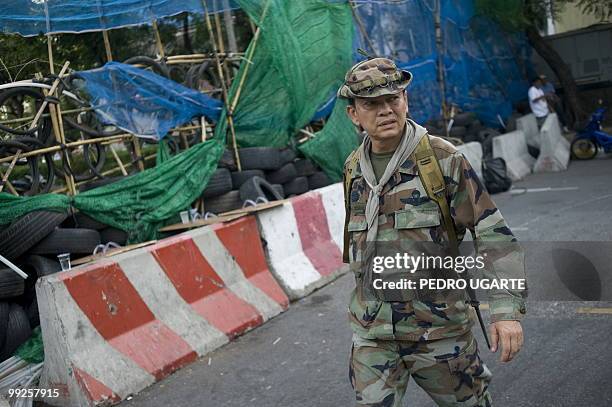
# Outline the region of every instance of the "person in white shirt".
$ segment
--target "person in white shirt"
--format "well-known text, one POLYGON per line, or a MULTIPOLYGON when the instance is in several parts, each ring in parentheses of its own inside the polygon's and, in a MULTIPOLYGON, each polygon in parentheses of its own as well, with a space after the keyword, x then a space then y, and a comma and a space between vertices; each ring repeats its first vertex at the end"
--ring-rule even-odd
POLYGON ((530 107, 536 118, 539 129, 543 124, 549 112, 548 104, 546 98, 544 91, 542 89, 543 84, 541 77, 537 77, 532 80, 532 86, 529 88, 528 93, 530 107))

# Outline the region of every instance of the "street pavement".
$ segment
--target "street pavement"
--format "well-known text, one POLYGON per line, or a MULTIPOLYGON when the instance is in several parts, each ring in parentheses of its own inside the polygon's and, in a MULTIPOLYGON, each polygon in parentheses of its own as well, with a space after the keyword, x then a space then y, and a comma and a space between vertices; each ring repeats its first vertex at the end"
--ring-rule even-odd
MULTIPOLYGON (((523 323, 525 334, 524 348, 512 363, 499 363, 499 354, 493 354, 481 345, 481 356, 494 375, 490 388, 496 407, 548 406, 597 407, 612 406, 612 262, 610 244, 612 237, 612 157, 601 157, 588 162, 572 162, 567 172, 531 175, 513 186, 516 192, 497 194, 494 198, 511 227, 526 247, 544 249, 527 259, 529 289, 528 314, 523 323)), ((349 384, 347 369, 351 336, 346 313, 349 295, 354 283, 352 275, 345 275, 334 282, 292 305, 288 311, 120 404, 127 407, 235 406, 330 407, 354 405, 354 393, 349 384)), ((404 402, 405 406, 435 406, 426 394, 411 380, 404 402)), ((474 330, 479 343, 485 343, 479 330, 474 330)))

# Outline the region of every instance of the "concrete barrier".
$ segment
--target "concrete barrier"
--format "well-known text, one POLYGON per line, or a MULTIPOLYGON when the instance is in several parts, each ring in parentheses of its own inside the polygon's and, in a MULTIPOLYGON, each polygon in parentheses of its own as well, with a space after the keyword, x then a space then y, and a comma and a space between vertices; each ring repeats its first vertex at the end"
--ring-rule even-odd
POLYGON ((502 157, 506 162, 508 174, 514 182, 521 179, 531 172, 535 159, 528 153, 526 140, 523 131, 518 130, 494 137, 492 141, 493 153, 493 157, 502 157))
POLYGON ((348 269, 342 261, 341 251, 343 238, 344 210, 342 184, 338 183, 294 197, 281 206, 258 213, 257 217, 270 269, 292 301, 301 298, 336 278, 348 269))
POLYGON ((462 153, 466 158, 481 180, 482 180, 482 160, 483 152, 482 145, 477 142, 470 142, 456 147, 458 151, 462 153))
POLYGON ((517 130, 523 131, 526 139, 526 143, 530 146, 539 148, 541 140, 540 133, 540 129, 539 131, 536 118, 533 113, 517 118, 517 130))
POLYGON ((556 112, 548 115, 540 131, 540 153, 534 165, 533 172, 553 172, 566 170, 570 159, 570 143, 562 135, 559 121, 556 112))
POLYGON ((45 364, 40 387, 60 389, 60 397, 46 399, 47 404, 65 406, 92 406, 113 404, 141 390, 179 368, 287 309, 289 300, 267 268, 255 217, 245 217, 229 223, 202 228, 161 241, 155 244, 64 272, 39 279, 36 287, 45 352, 45 364))

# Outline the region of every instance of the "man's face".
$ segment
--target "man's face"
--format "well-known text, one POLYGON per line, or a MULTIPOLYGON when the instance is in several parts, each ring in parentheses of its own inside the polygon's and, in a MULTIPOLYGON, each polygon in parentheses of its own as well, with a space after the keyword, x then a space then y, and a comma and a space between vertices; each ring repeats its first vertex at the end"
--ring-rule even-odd
POLYGON ((371 98, 355 98, 354 106, 347 106, 347 112, 353 123, 357 126, 361 126, 368 134, 372 140, 379 140, 381 141, 401 137, 406 120, 407 112, 407 97, 405 92, 400 92, 399 94, 387 95, 371 98))
POLYGON ((534 86, 539 89, 542 88, 543 84, 542 80, 540 79, 539 79, 534 82, 534 86))

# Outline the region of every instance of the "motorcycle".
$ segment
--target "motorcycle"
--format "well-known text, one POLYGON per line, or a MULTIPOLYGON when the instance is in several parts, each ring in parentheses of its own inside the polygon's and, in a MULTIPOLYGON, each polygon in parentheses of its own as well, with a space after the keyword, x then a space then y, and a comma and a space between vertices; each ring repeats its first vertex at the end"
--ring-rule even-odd
POLYGON ((586 160, 594 158, 601 147, 605 153, 612 153, 612 136, 602 130, 601 124, 604 118, 605 107, 598 107, 593 114, 589 122, 584 129, 578 132, 571 144, 571 152, 573 157, 580 160, 586 160))

